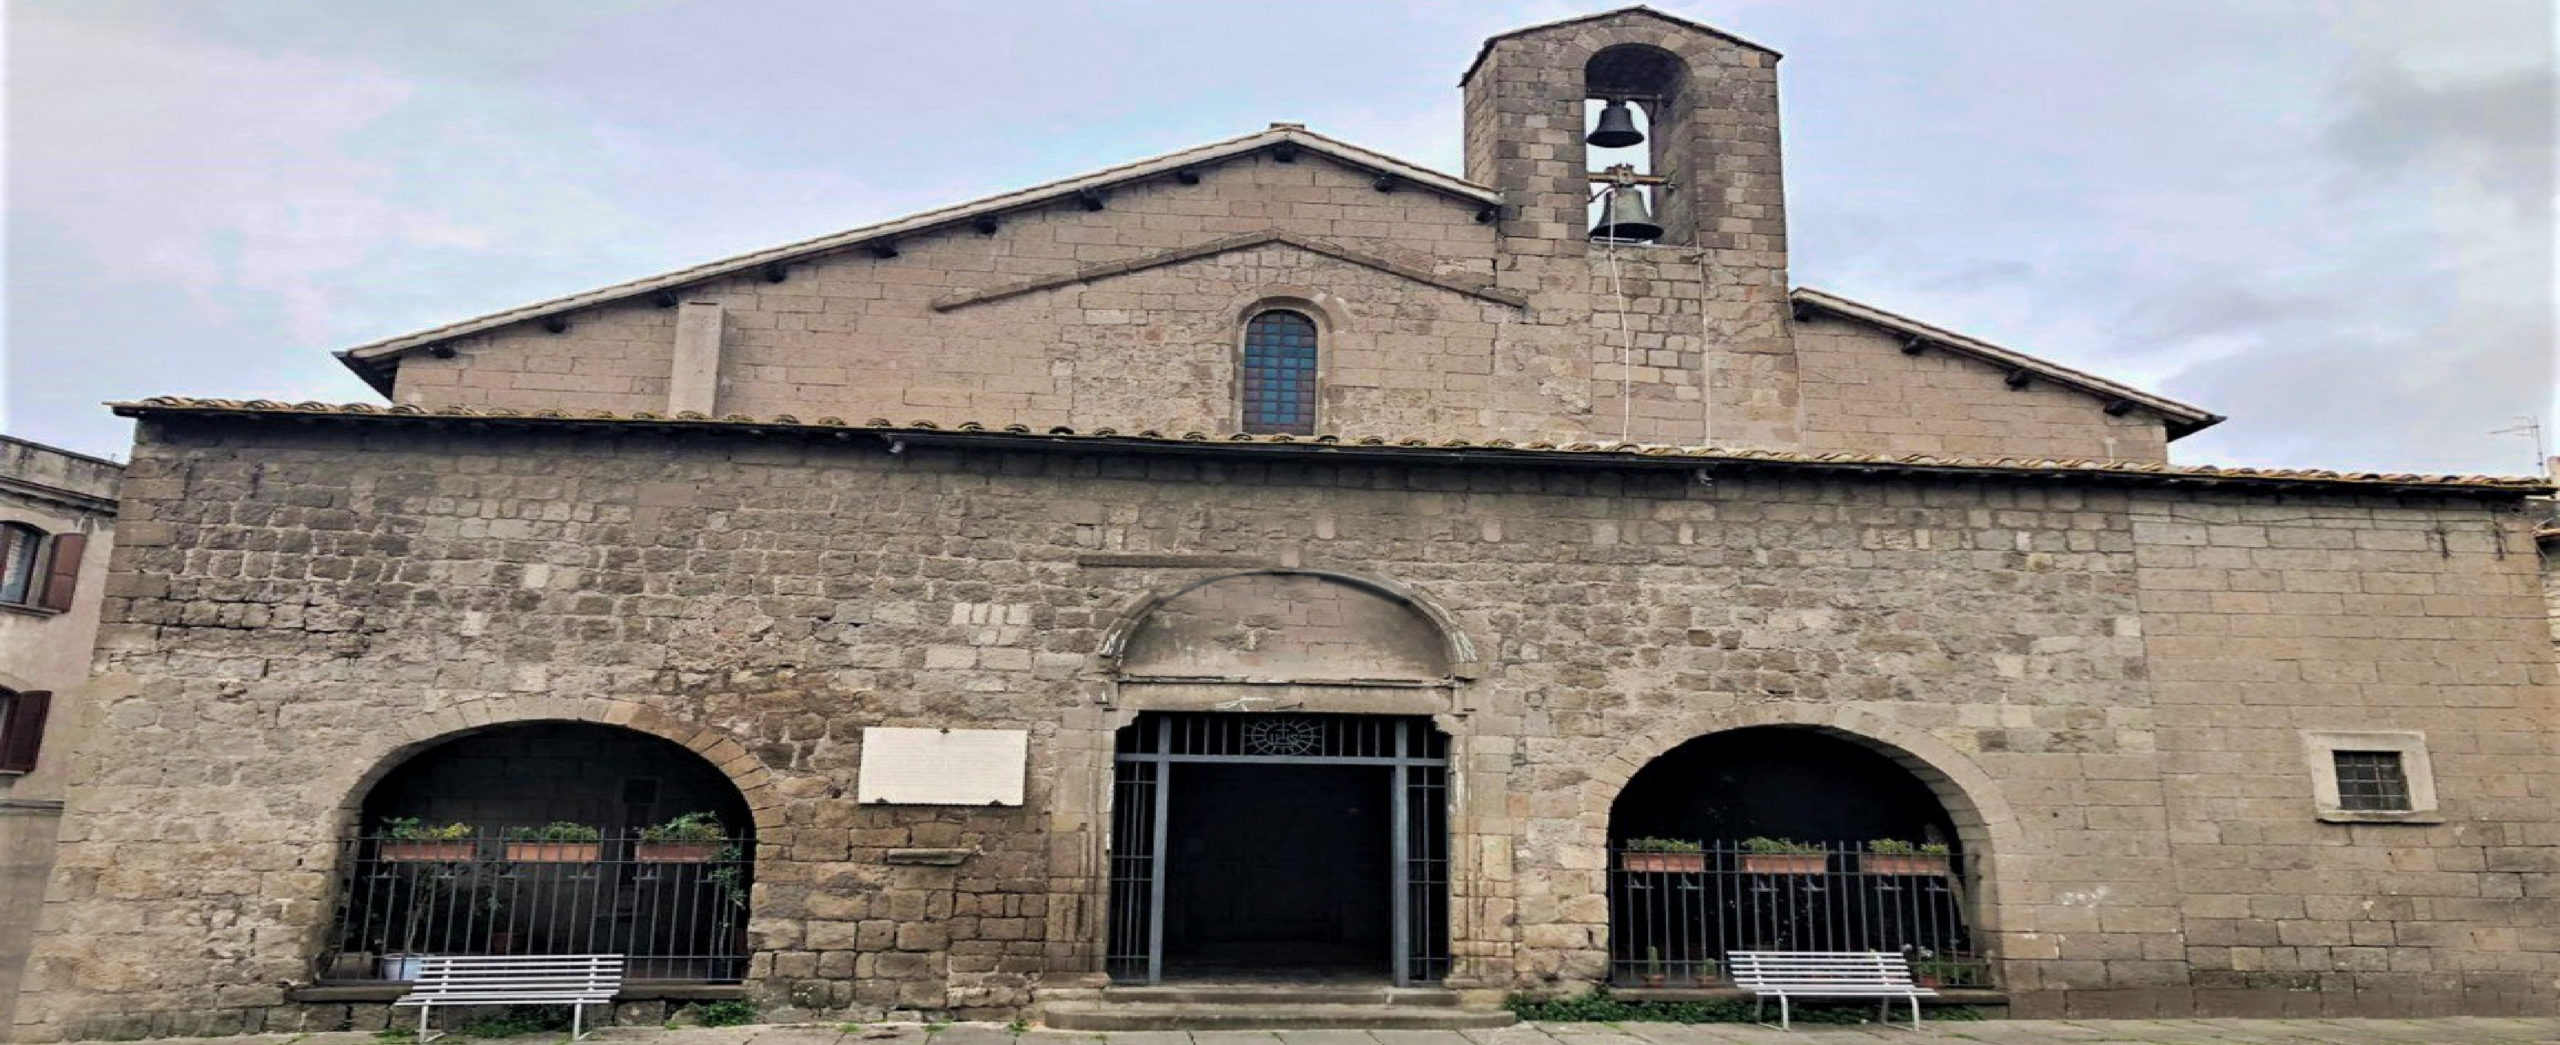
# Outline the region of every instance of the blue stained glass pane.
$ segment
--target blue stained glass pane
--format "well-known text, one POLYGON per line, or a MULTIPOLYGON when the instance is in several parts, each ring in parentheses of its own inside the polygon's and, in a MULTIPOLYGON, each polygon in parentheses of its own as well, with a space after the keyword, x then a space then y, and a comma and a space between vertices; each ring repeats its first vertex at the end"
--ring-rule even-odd
POLYGON ((1259 433, 1313 434, 1316 395, 1317 331, 1313 321, 1297 312, 1274 310, 1258 314, 1249 321, 1246 333, 1241 383, 1245 431, 1259 433))

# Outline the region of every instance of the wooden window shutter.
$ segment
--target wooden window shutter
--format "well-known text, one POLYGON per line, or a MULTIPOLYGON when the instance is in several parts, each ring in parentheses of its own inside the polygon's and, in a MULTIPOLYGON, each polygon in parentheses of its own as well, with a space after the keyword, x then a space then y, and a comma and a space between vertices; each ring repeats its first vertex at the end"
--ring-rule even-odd
POLYGON ((6 722, 0 722, 0 772, 32 772, 38 758, 49 708, 51 693, 44 691, 29 691, 16 694, 7 703, 6 722))
POLYGON ((66 532, 51 539, 51 554, 39 602, 42 608, 60 611, 69 611, 76 591, 87 535, 66 532))

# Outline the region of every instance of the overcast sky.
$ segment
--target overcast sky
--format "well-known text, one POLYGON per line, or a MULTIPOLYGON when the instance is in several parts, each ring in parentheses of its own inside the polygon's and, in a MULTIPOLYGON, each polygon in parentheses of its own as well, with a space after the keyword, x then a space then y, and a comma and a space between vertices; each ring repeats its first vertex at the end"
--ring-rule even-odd
MULTIPOLYGON (((1259 129, 1282 119, 1443 170, 1461 170, 1458 76, 1488 34, 1605 8, 1550 0, 849 3, 832 0, 7 0, 5 370, 0 431, 119 457, 129 432, 99 401, 162 393, 377 402, 328 350, 1259 129)), ((2527 414, 2554 422, 2554 23, 2548 0, 1947 0, 1666 0, 1655 5, 1778 49, 1782 63, 1793 279, 2200 404, 2234 419, 2175 446, 2181 462, 2520 473, 2534 461, 2526 439, 2488 434, 2527 414)))

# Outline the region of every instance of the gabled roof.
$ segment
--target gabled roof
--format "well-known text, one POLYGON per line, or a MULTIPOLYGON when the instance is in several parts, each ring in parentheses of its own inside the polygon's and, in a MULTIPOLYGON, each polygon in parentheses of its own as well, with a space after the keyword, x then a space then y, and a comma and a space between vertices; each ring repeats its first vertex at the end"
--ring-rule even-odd
POLYGON ((1791 291, 1790 300, 1800 313, 1813 310, 1861 322, 1913 339, 1927 347, 1945 350, 2091 394, 2105 400, 2112 411, 2137 406, 2159 414, 2166 421, 2168 438, 2173 440, 2226 420, 2226 416, 1961 334, 1816 289, 1799 287, 1791 291))
POLYGON ((451 406, 435 407, 158 397, 106 404, 121 417, 195 416, 248 422, 413 425, 462 429, 609 429, 714 435, 852 440, 867 437, 890 442, 1006 449, 1302 458, 1428 464, 1502 464, 1628 468, 1672 467, 1718 471, 1810 471, 1888 477, 1947 476, 2197 488, 2219 486, 2498 497, 2548 496, 2555 488, 2546 477, 2387 473, 2176 465, 2168 463, 2082 459, 1979 458, 1735 449, 1660 444, 1315 436, 1136 431, 913 421, 901 424, 880 417, 855 424, 839 417, 658 415, 451 406))
POLYGON ((390 375, 404 352, 518 323, 617 301, 677 290, 685 286, 951 226, 1011 211, 1046 205, 1087 192, 1160 176, 1289 145, 1482 207, 1500 207, 1503 198, 1497 190, 1309 131, 1297 124, 1275 123, 1269 129, 1016 191, 523 306, 350 348, 335 355, 383 394, 390 394, 390 375))
POLYGON ((1677 27, 1709 35, 1770 55, 1773 59, 1783 57, 1778 51, 1723 30, 1697 22, 1671 15, 1645 5, 1633 5, 1607 11, 1548 22, 1503 32, 1487 38, 1459 81, 1462 86, 1469 81, 1498 42, 1526 35, 1545 32, 1564 27, 1626 15, 1644 15, 1669 23, 1677 27))

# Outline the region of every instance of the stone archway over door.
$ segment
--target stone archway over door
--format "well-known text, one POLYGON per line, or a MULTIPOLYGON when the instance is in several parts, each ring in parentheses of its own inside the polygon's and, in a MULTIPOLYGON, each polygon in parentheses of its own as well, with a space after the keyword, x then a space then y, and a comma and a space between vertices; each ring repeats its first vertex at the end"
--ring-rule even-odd
POLYGON ((1337 893, 1353 908, 1374 899, 1376 940, 1337 935, 1351 973, 1403 984, 1445 980, 1461 906, 1453 902, 1452 740, 1433 720, 1457 709, 1462 682, 1474 672, 1474 650, 1445 613, 1417 593, 1389 582, 1321 571, 1262 570, 1204 578, 1148 596, 1124 615, 1099 652, 1117 710, 1107 842, 1105 968, 1116 980, 1153 982, 1213 963, 1217 943, 1193 924, 1202 907, 1232 899, 1239 932, 1259 925, 1275 937, 1256 976, 1322 972, 1291 966, 1290 952, 1330 966, 1308 912, 1293 913, 1292 897, 1312 892, 1302 880, 1253 891, 1203 885, 1197 872, 1224 859, 1242 875, 1347 875, 1337 893), (1212 807, 1223 801, 1235 815, 1299 824, 1293 838, 1223 837, 1212 807), (1250 857, 1255 844, 1300 863, 1250 857), (1307 741, 1302 750, 1273 739, 1292 730, 1307 741), (1308 803, 1335 802, 1333 818, 1308 803))

